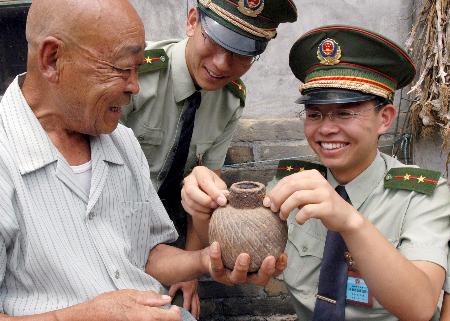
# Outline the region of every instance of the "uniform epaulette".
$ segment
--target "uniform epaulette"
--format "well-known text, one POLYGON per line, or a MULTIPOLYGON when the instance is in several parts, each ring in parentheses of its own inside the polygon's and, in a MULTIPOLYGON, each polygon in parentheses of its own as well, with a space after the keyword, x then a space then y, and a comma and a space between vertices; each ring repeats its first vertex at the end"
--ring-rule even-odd
POLYGON ((384 179, 384 188, 406 190, 414 191, 428 195, 434 194, 433 193, 439 180, 440 174, 439 172, 435 171, 412 167, 401 167, 397 168, 393 168, 389 170, 384 179))
POLYGON ((315 163, 298 160, 289 159, 285 160, 279 160, 276 176, 276 178, 280 179, 284 177, 298 172, 303 172, 301 171, 316 169, 326 178, 327 174, 327 168, 322 165, 315 163))
POLYGON ((244 107, 245 105, 246 93, 246 87, 242 80, 240 79, 231 82, 226 85, 226 88, 231 91, 234 95, 240 99, 241 107, 244 107))
POLYGON ((169 58, 166 53, 164 49, 149 49, 151 50, 146 50, 144 54, 144 62, 139 69, 139 74, 155 71, 163 69, 167 69, 169 61, 169 58))

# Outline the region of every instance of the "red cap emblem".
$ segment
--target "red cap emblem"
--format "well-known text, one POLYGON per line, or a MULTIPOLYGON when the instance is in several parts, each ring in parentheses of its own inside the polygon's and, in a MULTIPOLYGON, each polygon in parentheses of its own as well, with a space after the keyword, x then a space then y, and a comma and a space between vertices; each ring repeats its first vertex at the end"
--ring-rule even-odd
POLYGON ((263 11, 264 7, 264 0, 239 0, 238 4, 238 8, 240 12, 248 16, 255 17, 256 17, 263 11))
POLYGON ((340 62, 341 54, 341 49, 338 43, 334 40, 330 38, 326 38, 328 39, 323 40, 320 44, 317 51, 317 56, 320 61, 321 64, 328 65, 334 65, 339 63, 340 62))

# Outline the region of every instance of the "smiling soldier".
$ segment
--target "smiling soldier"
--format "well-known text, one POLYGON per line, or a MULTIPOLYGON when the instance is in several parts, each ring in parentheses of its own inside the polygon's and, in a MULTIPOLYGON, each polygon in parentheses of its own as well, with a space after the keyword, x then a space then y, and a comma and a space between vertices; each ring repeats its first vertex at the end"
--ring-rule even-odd
POLYGON ((284 177, 267 196, 264 204, 284 218, 289 218, 288 266, 284 274, 284 279, 291 293, 298 316, 303 320, 428 320, 437 315, 436 308, 447 267, 447 243, 449 236, 450 194, 445 181, 439 178, 439 173, 414 167, 407 167, 395 159, 379 152, 377 147, 379 136, 386 133, 398 113, 392 104, 394 91, 409 84, 415 76, 415 68, 410 58, 401 48, 385 37, 360 28, 345 26, 327 26, 307 32, 293 46, 290 53, 290 66, 295 76, 303 82, 300 90, 303 96, 297 101, 305 105, 304 132, 309 144, 329 171, 326 179, 316 170, 305 171, 284 177))
MULTIPOLYGON (((297 102, 304 104, 304 132, 309 144, 321 160, 326 178, 317 170, 304 170, 293 174, 292 169, 301 167, 282 162, 291 174, 282 178, 266 196, 264 204, 290 223, 287 247, 288 265, 284 273, 284 279, 293 298, 294 306, 300 320, 326 321, 359 320, 429 320, 437 315, 436 308, 447 268, 447 243, 450 236, 450 193, 446 183, 437 172, 404 165, 394 158, 379 152, 377 147, 379 136, 387 132, 398 112, 392 104, 394 92, 410 83, 415 76, 415 68, 409 56, 398 46, 383 36, 359 28, 346 26, 327 26, 307 32, 293 46, 290 53, 290 66, 295 76, 304 83, 300 88, 303 95, 297 102)), ((223 196, 223 181, 205 167, 197 167, 185 180, 182 192, 185 208, 192 216, 194 221, 205 221, 212 203, 223 196)))
MULTIPOLYGON (((194 166, 202 164, 219 174, 234 131, 242 114, 246 95, 245 86, 240 79, 265 50, 270 40, 276 36, 279 23, 296 21, 298 15, 293 0, 199 0, 196 8, 191 8, 188 14, 186 30, 187 38, 180 41, 169 40, 158 42, 147 42, 144 65, 140 69, 139 81, 141 88, 139 95, 134 96, 131 104, 122 119, 123 123, 134 131, 148 160, 153 184, 165 207, 181 235, 187 235, 185 244, 177 244, 191 250, 204 247, 195 232, 190 220, 186 221, 186 215, 181 206, 181 182, 194 166)), ((192 306, 193 315, 198 315, 199 304, 196 292, 196 282, 183 284, 185 308, 192 306)), ((170 290, 172 295, 181 285, 170 290)))

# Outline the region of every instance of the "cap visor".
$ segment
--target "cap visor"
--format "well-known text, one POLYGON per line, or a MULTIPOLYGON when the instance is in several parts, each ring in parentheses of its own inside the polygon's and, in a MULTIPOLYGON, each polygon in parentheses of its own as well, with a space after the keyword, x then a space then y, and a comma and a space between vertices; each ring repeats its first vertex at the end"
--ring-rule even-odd
POLYGON ((247 56, 255 56, 261 54, 265 49, 269 41, 252 39, 231 30, 215 21, 200 10, 197 11, 200 13, 202 27, 210 38, 220 46, 234 53, 247 56))
POLYGON ((298 99, 297 98, 296 103, 301 104, 340 104, 360 102, 367 101, 377 98, 377 96, 356 91, 340 89, 315 89, 307 92, 298 99))

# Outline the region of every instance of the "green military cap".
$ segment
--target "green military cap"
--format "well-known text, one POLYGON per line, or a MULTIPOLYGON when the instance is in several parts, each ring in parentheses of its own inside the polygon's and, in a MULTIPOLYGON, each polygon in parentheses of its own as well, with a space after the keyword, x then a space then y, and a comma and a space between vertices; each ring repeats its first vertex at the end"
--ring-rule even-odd
POLYGON ((326 26, 311 30, 300 37, 291 48, 289 62, 292 71, 297 78, 303 82, 299 89, 303 96, 296 102, 310 104, 345 103, 364 101, 379 97, 392 103, 395 91, 407 85, 414 79, 416 71, 412 60, 407 53, 392 41, 385 37, 365 29, 349 26, 335 25, 333 26, 326 26))
POLYGON ((202 26, 210 38, 223 47, 228 50, 241 55, 251 56, 255 56, 262 53, 265 49, 270 39, 274 38, 277 34, 276 29, 280 23, 287 22, 294 22, 297 18, 297 10, 293 0, 198 0, 198 7, 202 26))

